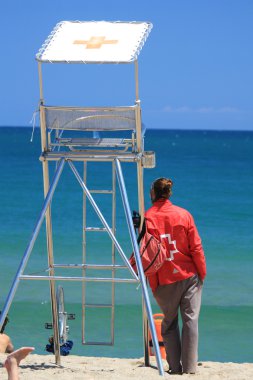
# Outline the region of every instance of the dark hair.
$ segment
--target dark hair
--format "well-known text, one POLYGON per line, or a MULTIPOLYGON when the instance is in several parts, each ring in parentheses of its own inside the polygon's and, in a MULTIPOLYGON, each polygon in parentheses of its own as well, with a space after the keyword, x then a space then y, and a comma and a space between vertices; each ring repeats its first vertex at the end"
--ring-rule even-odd
POLYGON ((153 188, 155 196, 155 200, 157 200, 161 198, 168 199, 172 194, 172 190, 173 182, 172 180, 167 178, 162 177, 157 179, 152 183, 151 187, 151 191, 153 188))
MULTIPOLYGON (((9 321, 8 315, 7 315, 3 323, 2 327, 0 331, 0 333, 3 333, 7 324, 9 321)), ((1 316, 1 312, 0 310, 0 314, 1 316)))

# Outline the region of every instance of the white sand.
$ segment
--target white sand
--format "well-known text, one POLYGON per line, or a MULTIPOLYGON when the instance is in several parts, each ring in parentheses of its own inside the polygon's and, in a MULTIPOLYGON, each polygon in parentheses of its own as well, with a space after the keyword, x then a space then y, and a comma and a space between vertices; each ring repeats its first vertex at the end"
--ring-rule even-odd
MULTIPOLYGON (((94 380, 102 379, 141 380, 155 380, 162 379, 158 372, 157 368, 151 367, 144 367, 143 363, 143 359, 128 359, 106 358, 84 357, 71 355, 61 358, 61 367, 55 366, 54 355, 43 355, 31 354, 20 363, 20 380, 24 380, 28 379, 35 380, 79 380, 83 379, 94 380)), ((188 375, 184 374, 183 376, 165 374, 164 379, 176 379, 217 380, 223 379, 236 380, 253 380, 253 363, 245 363, 241 364, 233 363, 203 362, 198 367, 198 372, 194 375, 188 375)), ((1 365, 0 370, 0 380, 7 379, 7 374, 5 369, 1 365)), ((5 354, 0 354, 0 363, 3 363, 6 356, 5 354)), ((164 368, 167 370, 166 362, 164 362, 164 368)), ((152 357, 151 363, 155 365, 152 357)))

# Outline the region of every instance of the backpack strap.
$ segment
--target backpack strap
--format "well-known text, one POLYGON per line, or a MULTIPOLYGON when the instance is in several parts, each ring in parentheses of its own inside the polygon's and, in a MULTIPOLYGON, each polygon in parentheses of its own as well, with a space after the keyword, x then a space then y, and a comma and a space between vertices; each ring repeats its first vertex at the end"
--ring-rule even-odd
POLYGON ((145 234, 146 230, 146 224, 145 219, 144 219, 141 232, 140 233, 137 239, 138 244, 139 244, 145 234))

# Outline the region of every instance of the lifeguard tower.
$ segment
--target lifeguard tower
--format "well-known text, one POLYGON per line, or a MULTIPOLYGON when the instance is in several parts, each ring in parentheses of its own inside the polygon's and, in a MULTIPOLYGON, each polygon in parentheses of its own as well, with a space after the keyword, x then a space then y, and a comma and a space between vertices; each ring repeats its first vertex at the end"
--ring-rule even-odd
POLYGON ((60 347, 66 325, 64 323, 63 293, 56 294, 56 281, 80 281, 83 287, 82 308, 82 344, 113 345, 114 338, 115 283, 140 283, 143 297, 143 320, 145 365, 149 365, 148 342, 148 324, 150 329, 160 375, 164 374, 145 278, 140 260, 139 249, 133 224, 121 163, 135 163, 137 171, 138 210, 142 218, 144 213, 143 172, 145 168, 155 167, 155 154, 144 150, 144 137, 142 127, 138 77, 138 56, 153 26, 147 22, 93 22, 65 21, 58 23, 36 56, 38 62, 40 93, 41 160, 43 169, 44 192, 45 198, 40 214, 14 280, 1 315, 0 324, 1 327, 10 307, 20 280, 49 280, 52 312, 52 325, 54 332, 54 348, 56 363, 60 365, 60 347), (46 105, 44 101, 42 71, 42 64, 72 64, 83 64, 85 70, 85 64, 134 64, 135 88, 135 103, 129 106, 83 107, 46 105), (51 208, 51 202, 61 174, 67 163, 79 183, 83 192, 83 229, 82 256, 79 264, 64 263, 66 264, 54 263, 53 238, 51 208), (109 308, 111 312, 111 338, 109 342, 90 342, 86 340, 85 329, 86 309, 91 308, 109 308), (116 192, 116 181, 120 190, 127 225, 138 269, 137 277, 116 237, 116 214, 115 210, 116 192), (44 219, 46 223, 46 229, 48 264, 48 275, 42 276, 25 274, 25 269, 44 219), (98 265, 87 262, 86 256, 87 244, 87 233, 107 233, 111 239, 111 263, 98 265), (87 166, 91 163, 109 162, 112 167, 111 189, 90 190, 87 181, 87 166), (111 304, 87 304, 86 299, 86 282, 112 283, 111 304), (112 197, 111 224, 110 226, 94 199, 93 193, 108 194, 112 197), (103 227, 87 226, 86 211, 87 202, 89 201, 103 227), (82 272, 82 276, 59 276, 54 272, 62 268, 67 269, 79 268, 82 272), (109 276, 88 277, 87 269, 103 270, 109 272, 109 276), (117 271, 127 267, 130 278, 117 277, 117 271), (78 173, 76 162, 83 163, 83 174, 78 173), (53 163, 57 165, 51 179, 49 167, 53 163), (123 265, 116 264, 115 254, 120 254, 123 265), (121 137, 115 137, 114 133, 120 131, 121 137))

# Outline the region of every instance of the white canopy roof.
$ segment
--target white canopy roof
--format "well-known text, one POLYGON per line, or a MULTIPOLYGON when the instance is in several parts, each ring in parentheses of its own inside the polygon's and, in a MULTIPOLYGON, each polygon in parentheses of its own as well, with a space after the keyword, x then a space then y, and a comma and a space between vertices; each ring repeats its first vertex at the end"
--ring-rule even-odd
POLYGON ((89 22, 75 21, 64 21, 58 23, 37 54, 36 59, 41 62, 62 63, 127 63, 136 60, 139 53, 153 25, 147 22, 119 22, 93 21, 89 22))

